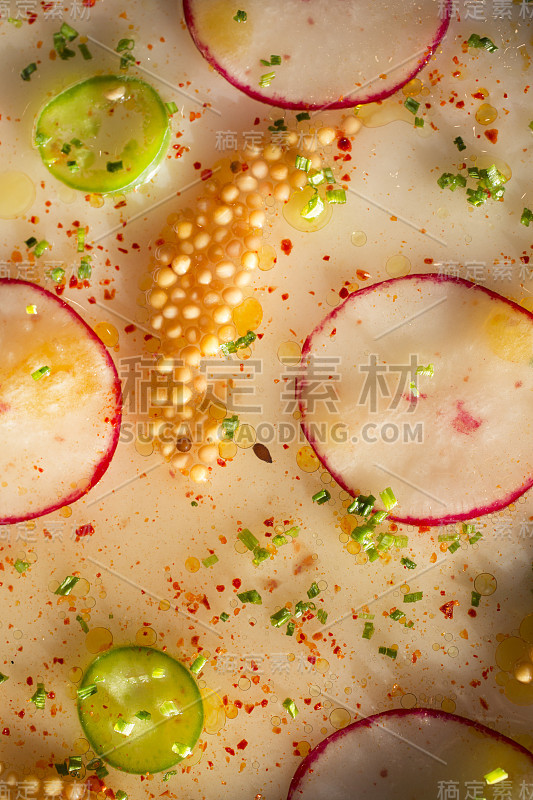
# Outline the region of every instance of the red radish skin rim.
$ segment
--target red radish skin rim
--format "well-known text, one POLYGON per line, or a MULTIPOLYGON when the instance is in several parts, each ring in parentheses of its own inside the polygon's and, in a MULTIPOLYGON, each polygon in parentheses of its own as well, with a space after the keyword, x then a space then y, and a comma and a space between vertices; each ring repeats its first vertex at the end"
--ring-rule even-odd
POLYGON ((433 709, 419 708, 421 709, 393 709, 376 714, 357 721, 338 731, 333 732, 314 748, 310 752, 297 768, 290 785, 287 800, 297 800, 298 785, 303 776, 322 753, 330 742, 345 735, 351 730, 361 727, 369 727, 376 722, 380 723, 394 717, 408 716, 423 719, 433 718, 437 719, 452 720, 457 723, 473 728, 483 734, 494 738, 510 746, 531 760, 533 770, 533 753, 523 746, 503 734, 480 723, 459 715, 433 709))
MULTIPOLYGON (((515 303, 509 299, 489 289, 462 278, 434 273, 416 273, 380 282, 367 286, 348 295, 343 302, 327 315, 305 340, 302 350, 302 361, 310 353, 312 341, 315 335, 320 333, 326 325, 330 323, 350 300, 356 295, 360 296, 371 292, 377 287, 391 286, 399 282, 410 280, 430 281, 439 283, 444 282, 454 283, 478 291, 482 291, 492 299, 508 304, 515 311, 522 312, 533 324, 533 313, 515 303)), ((524 485, 515 490, 501 500, 485 506, 474 507, 471 511, 459 514, 452 514, 440 517, 422 518, 406 516, 398 516, 393 513, 389 514, 389 520, 410 525, 438 526, 450 524, 494 513, 506 507, 528 491, 533 485, 533 474, 524 485)), ((307 430, 305 420, 305 411, 301 396, 305 380, 297 377, 295 381, 295 394, 301 416, 300 424, 303 432, 321 464, 341 487, 353 497, 355 497, 354 489, 346 484, 341 476, 329 467, 326 460, 316 451, 314 438, 307 430)))
POLYGON ((240 83, 230 76, 226 69, 222 68, 210 52, 209 48, 197 40, 194 14, 190 6, 190 0, 183 0, 183 8, 186 25, 196 47, 211 66, 232 85, 253 99, 268 105, 283 108, 289 110, 316 110, 349 108, 357 105, 380 101, 388 98, 414 78, 428 62, 443 39, 449 27, 452 9, 452 0, 447 0, 446 5, 442 11, 444 15, 433 42, 428 46, 427 53, 407 77, 390 89, 375 93, 362 100, 354 97, 352 92, 349 97, 325 104, 308 104, 288 101, 276 95, 267 98, 258 91, 240 83))
POLYGON ((79 314, 67 302, 41 287, 30 282, 18 279, 0 278, 0 286, 17 284, 27 286, 33 291, 37 290, 47 298, 53 300, 65 309, 79 321, 87 330, 91 339, 99 349, 114 375, 114 396, 117 413, 111 421, 114 427, 113 437, 106 453, 102 456, 87 488, 80 490, 76 490, 59 502, 24 516, 0 518, 0 525, 14 524, 41 517, 54 512, 63 507, 75 502, 90 491, 100 480, 108 469, 118 444, 122 417, 122 392, 120 380, 115 364, 104 344, 79 314))

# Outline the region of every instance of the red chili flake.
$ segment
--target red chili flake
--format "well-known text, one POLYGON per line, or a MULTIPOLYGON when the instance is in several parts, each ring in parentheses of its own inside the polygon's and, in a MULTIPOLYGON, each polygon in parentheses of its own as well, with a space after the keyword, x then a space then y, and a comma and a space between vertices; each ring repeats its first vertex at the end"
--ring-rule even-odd
POLYGON ((442 605, 439 609, 444 615, 446 619, 453 619, 453 611, 455 606, 459 604, 457 600, 452 600, 442 605))
POLYGON ((496 129, 489 129, 484 132, 484 134, 489 141, 494 144, 497 142, 498 136, 498 130, 496 129))
POLYGON ((274 523, 274 517, 269 517, 271 518, 265 519, 263 524, 268 527, 273 527, 274 523))
POLYGON ((342 150, 343 152, 347 152, 351 151, 352 147, 351 141, 346 137, 342 137, 340 138, 339 138, 337 143, 338 149, 342 150))
POLYGON ((472 96, 473 98, 483 100, 485 99, 485 95, 483 92, 479 91, 472 94, 472 96))
POLYGON ((241 580, 237 578, 235 578, 234 580, 233 578, 232 584, 237 591, 241 586, 241 580))
POLYGON ((28 686, 32 686, 33 684, 33 679, 32 677, 28 677, 26 681, 28 686))
POLYGON ((477 615, 476 609, 472 608, 470 608, 467 612, 470 617, 475 618, 477 615))
POLYGON ((419 533, 424 533, 429 531, 430 529, 430 527, 425 525, 422 525, 418 527, 419 533))
POLYGON ((292 241, 289 239, 283 239, 281 242, 281 248, 283 252, 285 255, 289 255, 291 253, 293 246, 292 241))
POLYGON ((75 534, 79 537, 90 536, 94 534, 95 530, 93 525, 89 523, 81 526, 75 530, 75 534))
POLYGON ((425 258, 424 261, 425 264, 429 264, 433 263, 433 259, 431 258, 425 258))
POLYGON ((480 703, 485 710, 488 710, 489 707, 488 704, 484 698, 479 698, 480 703))
POLYGON ((25 711, 23 710, 20 711, 16 713, 19 717, 19 718, 23 719, 25 715, 25 711))
POLYGON ((349 293, 346 287, 342 287, 340 291, 339 292, 339 297, 343 299, 347 297, 349 293))
POLYGON ((464 101, 459 101, 456 103, 456 107, 461 109, 462 108, 464 107, 464 101))
POLYGON ((370 274, 366 271, 362 270, 358 270, 357 269, 356 274, 359 280, 366 280, 370 278, 370 274))
POLYGON ((226 462, 225 460, 221 458, 217 458, 217 464, 222 467, 224 467, 226 466, 226 462))
POLYGON ((124 329, 125 332, 128 333, 134 332, 136 330, 136 326, 133 324, 128 324, 124 329))
POLYGON ((226 752, 233 756, 235 755, 235 751, 231 748, 229 747, 225 747, 226 752))
POLYGON ((323 259, 324 261, 328 261, 330 260, 330 256, 328 255, 324 256, 323 259))
POLYGON ((237 745, 237 748, 241 750, 243 750, 247 747, 248 743, 246 739, 242 739, 237 745))
POLYGON ((201 177, 202 181, 206 181, 210 179, 211 178, 213 173, 211 169, 203 169, 201 173, 201 177))
POLYGON ((10 734, 10 730, 8 727, 4 727, 2 731, 2 735, 9 736, 10 734))

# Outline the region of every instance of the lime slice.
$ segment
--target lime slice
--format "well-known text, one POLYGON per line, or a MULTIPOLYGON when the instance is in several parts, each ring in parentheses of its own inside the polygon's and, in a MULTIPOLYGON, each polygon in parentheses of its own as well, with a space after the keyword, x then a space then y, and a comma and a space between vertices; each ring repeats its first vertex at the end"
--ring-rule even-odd
POLYGON ((203 704, 197 684, 187 668, 168 655, 152 648, 130 646, 113 649, 94 660, 86 672, 78 692, 78 712, 83 729, 96 755, 118 769, 137 774, 162 772, 179 763, 195 746, 203 727, 203 704))
POLYGON ((130 189, 152 178, 166 153, 170 139, 169 117, 160 96, 150 85, 134 77, 102 75, 77 83, 59 94, 46 104, 37 120, 34 139, 44 163, 51 173, 65 184, 82 191, 106 194, 130 189))

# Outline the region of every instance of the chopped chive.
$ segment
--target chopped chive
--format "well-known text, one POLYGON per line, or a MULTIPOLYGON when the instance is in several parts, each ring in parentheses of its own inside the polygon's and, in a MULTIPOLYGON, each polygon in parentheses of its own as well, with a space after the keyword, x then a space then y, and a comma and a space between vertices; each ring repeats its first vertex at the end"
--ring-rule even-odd
POLYGON ((307 595, 309 599, 312 599, 316 597, 320 594, 320 590, 317 583, 313 582, 310 587, 307 591, 307 595))
POLYGON ((17 559, 14 563, 14 568, 21 574, 23 573, 29 568, 30 564, 29 562, 21 560, 22 559, 17 559))
POLYGON ((119 40, 116 48, 116 52, 120 52, 129 51, 133 50, 135 43, 134 39, 123 38, 119 40))
POLYGON ((423 598, 423 593, 424 592, 420 591, 418 592, 408 593, 403 596, 403 602, 408 603, 412 603, 417 602, 423 598))
POLYGON ((128 796, 128 794, 122 790, 118 790, 115 794, 115 796, 116 800, 127 800, 128 796))
POLYGON ((170 778, 178 774, 176 770, 172 770, 167 772, 166 772, 162 779, 164 783, 165 782, 169 782, 170 778))
POLYGON ((242 10, 238 10, 233 18, 236 22, 246 22, 247 20, 247 14, 246 12, 242 10))
POLYGON ((71 170, 69 171, 73 172, 79 171, 79 165, 78 165, 76 160, 71 160, 67 161, 67 167, 71 170))
POLYGON ((483 205, 487 201, 488 197, 487 193, 479 186, 478 189, 474 190, 470 188, 467 189, 467 202, 476 207, 483 205))
POLYGON ((191 748, 184 744, 180 742, 175 742, 172 746, 172 751, 182 758, 186 758, 192 752, 191 748))
POLYGON ((291 616, 291 612, 287 608, 283 607, 281 609, 270 616, 270 620, 273 627, 281 627, 288 622, 291 616))
POLYGON ((226 612, 222 612, 220 615, 220 619, 224 622, 225 622, 230 618, 228 614, 226 612))
POLYGON ((79 280, 86 280, 91 278, 92 272, 92 268, 89 255, 81 259, 80 264, 77 271, 77 276, 79 280))
POLYGON ((380 493, 380 497, 385 507, 386 511, 390 511, 396 506, 397 502, 396 498, 393 491, 391 487, 388 487, 380 493))
POLYGON ((294 526, 285 531, 284 534, 293 538, 297 538, 299 534, 299 526, 294 526))
POLYGON ((127 70, 131 64, 135 64, 135 57, 129 52, 127 52, 122 55, 120 62, 120 69, 127 70))
POLYGON ((327 502, 332 498, 328 490, 324 489, 316 493, 312 497, 312 501, 317 503, 319 505, 323 504, 327 502))
POLYGON ((270 551, 265 548, 260 547, 256 547, 253 552, 254 557, 252 563, 257 566, 269 558, 271 554, 270 551))
POLYGON ((487 37, 481 37, 477 34, 473 33, 469 38, 467 42, 468 47, 485 49, 489 52, 494 52, 499 48, 487 37))
POLYGON ((387 511, 377 511, 368 518, 367 524, 373 528, 381 524, 388 516, 387 511))
POLYGON ((147 721, 151 719, 151 713, 145 710, 142 710, 138 712, 134 715, 139 719, 145 721, 147 721))
POLYGON ((451 173, 443 173, 437 180, 438 185, 443 189, 448 188, 453 192, 458 187, 464 188, 466 185, 466 178, 460 174, 454 175, 451 173))
POLYGON ((296 120, 299 122, 310 119, 310 116, 308 112, 301 112, 297 114, 296 115, 296 120))
POLYGON ((46 696, 46 692, 44 688, 44 684, 38 682, 37 687, 35 692, 30 699, 31 703, 32 701, 38 709, 43 710, 45 707, 46 696))
POLYGON ((488 785, 493 785, 498 783, 508 778, 508 774, 503 768, 499 767, 484 775, 484 779, 488 785))
POLYGON ((287 698, 283 701, 282 705, 289 714, 293 719, 297 716, 298 710, 294 702, 291 698, 287 698))
POLYGON ((466 146, 461 136, 459 136, 455 138, 453 143, 455 144, 460 152, 466 149, 466 146))
POLYGON ((276 547, 280 547, 288 543, 288 540, 285 535, 279 534, 275 536, 274 536, 272 540, 273 545, 276 547))
POLYGON ((88 633, 89 629, 89 628, 86 622, 81 615, 76 615, 76 619, 79 623, 84 633, 88 633))
POLYGON ((469 538, 469 542, 470 544, 474 544, 480 540, 482 537, 483 539, 483 535, 481 532, 477 531, 469 538))
POLYGON ((62 23, 59 33, 68 41, 72 41, 77 38, 79 34, 76 30, 66 23, 62 23))
POLYGON ((99 765, 95 770, 95 773, 97 777, 101 780, 103 780, 109 773, 109 772, 103 763, 100 763, 100 767, 99 765))
POLYGON ((166 673, 165 669, 161 667, 157 667, 152 670, 152 676, 150 676, 154 679, 161 679, 165 677, 166 673))
POLYGON ((67 768, 69 774, 79 771, 82 767, 82 760, 81 756, 69 756, 68 761, 67 768))
POLYGON ((178 108, 177 104, 173 101, 165 103, 165 107, 169 116, 172 116, 178 112, 178 108))
POLYGON ((415 569, 417 565, 414 561, 407 557, 403 557, 400 559, 400 563, 408 569, 415 569))
POLYGON ((296 169, 301 170, 308 172, 311 165, 311 161, 305 157, 301 155, 297 155, 295 159, 295 165, 296 169))
POLYGON ((520 222, 528 228, 530 223, 533 219, 533 213, 529 208, 525 207, 523 210, 521 217, 520 222))
POLYGON ((399 609, 395 609, 395 610, 391 612, 389 616, 393 619, 393 620, 398 621, 404 617, 405 616, 404 612, 399 609))
POLYGON ((281 65, 282 61, 281 56, 279 55, 271 55, 270 60, 270 64, 273 66, 277 65, 281 65))
POLYGON ((326 178, 323 170, 318 171, 313 171, 308 174, 308 182, 314 187, 318 186, 325 182, 326 178))
POLYGON ((8 676, 7 676, 0 672, 0 684, 4 683, 5 682, 9 679, 8 676))
POLYGON ((75 56, 75 52, 71 49, 67 47, 67 38, 60 32, 55 32, 53 35, 54 48, 57 53, 62 60, 67 60, 75 56))
POLYGON ((373 546, 371 546, 366 549, 366 553, 368 557, 369 562, 373 562, 379 558, 379 551, 373 546))
POLYGON ((71 138, 71 144, 78 148, 82 148, 83 146, 83 144, 81 140, 77 138, 73 138, 72 140, 71 138))
POLYGON ((84 252, 85 246, 85 228, 79 227, 77 233, 77 252, 84 252))
POLYGON ((22 26, 22 20, 18 19, 15 18, 11 16, 7 18, 7 22, 17 28, 23 27, 22 26))
POLYGON ((409 387, 413 396, 415 397, 419 397, 419 391, 417 386, 415 382, 410 382, 409 387))
POLYGON ((414 126, 418 128, 423 128, 425 123, 423 118, 416 116, 415 115, 414 126))
POLYGON ((35 62, 32 62, 25 67, 20 73, 21 77, 24 81, 28 81, 31 79, 31 75, 37 70, 37 66, 35 62))
POLYGON ((31 237, 24 241, 26 246, 29 249, 33 247, 36 245, 38 240, 34 237, 31 237))
POLYGON ((442 533, 438 535, 438 542, 454 541, 458 539, 459 537, 459 533, 457 532, 453 532, 451 533, 442 533))
POLYGON ((50 271, 49 275, 52 280, 57 283, 61 283, 65 277, 65 273, 64 269, 60 267, 56 267, 50 271))
POLYGON ((397 655, 397 650, 396 650, 392 648, 383 647, 383 646, 378 649, 379 654, 381 654, 385 655, 394 660, 396 659, 397 655))
POLYGON ((68 143, 64 143, 61 149, 61 152, 66 155, 68 155, 71 151, 71 144, 68 143))
POLYGON ((264 88, 269 86, 271 82, 275 77, 275 72, 270 72, 262 75, 259 82, 260 87, 264 88))
POLYGON ((175 704, 172 700, 168 700, 159 705, 159 711, 163 716, 168 717, 174 716, 179 713, 178 709, 175 704))
POLYGON ((304 614, 309 608, 310 604, 304 601, 298 601, 295 606, 295 611, 294 615, 297 619, 298 618, 304 614))
POLYGON ((34 381, 38 381, 39 380, 43 377, 48 376, 50 373, 50 368, 47 366, 43 366, 31 373, 31 376, 34 381))
POLYGON ((434 365, 435 364, 431 363, 426 366, 421 365, 417 367, 416 372, 417 375, 421 375, 427 377, 434 377, 434 365))
POLYGON ((341 188, 342 189, 326 190, 326 201, 331 204, 346 204, 346 194, 345 190, 341 188))
POLYGON ((390 549, 394 542, 394 535, 387 533, 383 533, 379 535, 376 546, 379 551, 386 551, 390 549))
POLYGON ((79 577, 71 576, 67 576, 61 583, 55 591, 54 594, 64 596, 69 595, 74 587, 80 579, 79 577))
POLYGON ((78 45, 78 48, 84 60, 92 60, 93 57, 86 43, 82 43, 78 45))
POLYGON ((320 215, 323 211, 325 207, 323 202, 317 191, 314 195, 304 207, 301 211, 300 214, 302 217, 309 220, 314 219, 320 215))
POLYGON ((270 66, 270 60, 260 59, 260 64, 264 66, 270 66))
POLYGON ((448 552, 452 554, 460 547, 460 543, 459 540, 454 540, 448 547, 448 552))
POLYGON ((106 167, 108 172, 113 173, 119 171, 123 169, 123 164, 122 160, 118 160, 120 161, 112 162, 107 162, 107 163, 106 167))
POLYGON ((372 622, 366 622, 364 625, 364 629, 362 634, 362 638, 368 639, 372 639, 371 638, 374 633, 374 626, 372 622))
POLYGON ((36 245, 34 250, 34 254, 36 257, 40 257, 45 251, 45 250, 50 249, 50 244, 45 240, 41 240, 36 245))
POLYGON ((208 568, 211 567, 218 562, 219 558, 215 555, 217 554, 213 554, 201 560, 204 567, 208 568))
POLYGON ((409 97, 404 101, 404 105, 408 111, 409 111, 413 114, 416 114, 420 105, 420 103, 412 98, 413 97, 409 97))
POLYGON ((293 636, 295 629, 295 623, 291 621, 287 623, 286 635, 289 636, 293 636))
POLYGON ((471 591, 471 606, 476 607, 478 607, 480 602, 481 596, 481 594, 475 591, 471 591))
POLYGON ((82 687, 78 688, 77 692, 77 696, 78 700, 84 700, 96 693, 97 693, 97 687, 95 683, 82 687))
POLYGON ((467 171, 468 171, 469 176, 475 179, 479 179, 481 177, 479 171, 477 167, 469 167, 467 171))
POLYGON ((234 434, 237 429, 239 425, 239 418, 236 414, 230 417, 223 420, 221 424, 223 429, 225 438, 230 440, 233 439, 234 434))
POLYGON ((204 666, 208 659, 204 656, 199 655, 194 661, 190 667, 190 671, 194 674, 198 674, 202 670, 204 666))
POLYGON ((336 182, 332 169, 328 167, 327 167, 325 168, 324 169, 324 175, 328 183, 332 184, 336 183, 336 182))
POLYGON ((395 540, 394 545, 396 549, 402 549, 408 546, 408 536, 404 534, 399 534, 401 535, 395 535, 395 540))
POLYGON ((322 624, 326 623, 328 617, 328 613, 323 609, 319 609, 317 612, 317 617, 322 624))
POLYGON ((58 775, 63 776, 68 776, 69 774, 68 768, 66 763, 65 762, 61 764, 56 763, 54 765, 58 775))
POLYGON ((250 603, 259 605, 262 604, 262 599, 258 592, 254 589, 237 594, 238 599, 243 603, 250 603))
POLYGON ((260 545, 258 540, 249 529, 245 528, 240 532, 238 533, 237 538, 246 546, 248 550, 252 551, 260 545))
POLYGON ((528 127, 533 131, 533 121, 530 122, 528 127))
POLYGON ((353 539, 363 545, 367 544, 371 546, 372 541, 369 537, 373 536, 373 531, 371 527, 367 525, 361 525, 363 526, 358 526, 352 531, 351 536, 353 539))

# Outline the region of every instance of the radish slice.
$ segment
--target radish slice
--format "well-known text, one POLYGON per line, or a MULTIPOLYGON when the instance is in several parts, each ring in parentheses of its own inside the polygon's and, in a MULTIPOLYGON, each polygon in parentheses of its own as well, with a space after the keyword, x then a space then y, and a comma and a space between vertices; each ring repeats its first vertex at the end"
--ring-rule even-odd
POLYGON ((392 517, 402 523, 432 525, 452 523, 497 511, 515 500, 533 484, 533 427, 530 416, 533 381, 533 314, 492 291, 457 278, 428 274, 385 281, 352 294, 322 322, 306 340, 303 350, 304 371, 296 386, 304 433, 321 461, 341 486, 352 494, 369 491, 377 497, 379 491, 391 485, 399 502, 392 517), (415 373, 417 368, 433 366, 433 376, 415 373), (317 357, 324 359, 321 373, 317 357), (332 396, 319 400, 319 392, 332 396))
POLYGON ((121 390, 117 371, 104 345, 78 314, 63 301, 40 287, 21 280, 1 279, 0 284, 0 432, 0 524, 9 524, 42 516, 77 500, 99 481, 106 470, 117 446, 121 419, 121 390))
MULTIPOLYGON (((507 772, 512 794, 505 795, 518 800, 524 782, 529 782, 533 773, 533 754, 509 738, 480 724, 456 715, 434 710, 422 709, 410 710, 396 709, 361 720, 331 735, 310 752, 298 768, 291 783, 287 800, 345 800, 354 796, 359 800, 382 798, 400 798, 404 800, 450 796, 442 793, 451 780, 464 797, 465 782, 478 782, 479 787, 487 787, 484 777, 499 767, 507 772)), ((481 792, 477 796, 490 796, 481 792)))
POLYGON ((445 34, 449 23, 451 0, 404 0, 400 3, 380 3, 370 0, 284 0, 281 11, 279 0, 246 0, 246 22, 235 21, 236 8, 225 0, 183 0, 185 19, 195 44, 211 65, 236 87, 257 100, 284 108, 300 109, 349 107, 386 98, 412 79, 428 61, 445 34), (261 60, 272 62, 272 55, 281 57, 281 64, 262 65, 261 60), (260 78, 270 73, 275 73, 269 82, 260 78))

